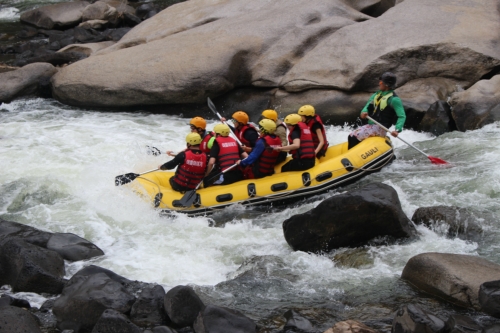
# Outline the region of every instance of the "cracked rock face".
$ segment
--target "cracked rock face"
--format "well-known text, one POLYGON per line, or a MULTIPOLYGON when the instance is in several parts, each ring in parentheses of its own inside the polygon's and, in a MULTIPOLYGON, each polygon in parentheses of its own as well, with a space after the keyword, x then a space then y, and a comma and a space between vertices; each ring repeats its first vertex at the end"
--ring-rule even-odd
MULTIPOLYGON (((497 1, 489 0, 471 3, 464 0, 405 0, 376 19, 364 14, 358 1, 349 6, 344 1, 316 0, 305 3, 297 0, 260 1, 226 0, 215 1, 202 0, 184 2, 170 7, 134 28, 117 43, 61 70, 53 79, 53 95, 64 103, 82 106, 126 106, 195 103, 204 103, 207 96, 220 96, 243 87, 274 89, 278 92, 295 94, 320 89, 347 94, 376 90, 378 75, 390 69, 398 75, 398 87, 421 78, 444 78, 469 86, 500 64, 496 32, 500 27, 497 11, 497 1)), ((438 91, 449 89, 438 86, 438 91)))

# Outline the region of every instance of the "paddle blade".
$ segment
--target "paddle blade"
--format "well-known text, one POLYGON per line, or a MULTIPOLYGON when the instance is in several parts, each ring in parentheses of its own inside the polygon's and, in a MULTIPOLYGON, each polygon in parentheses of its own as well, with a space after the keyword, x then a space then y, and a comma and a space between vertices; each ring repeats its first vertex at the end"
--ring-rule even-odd
POLYGON ((187 192, 186 192, 182 198, 180 199, 178 203, 183 207, 189 207, 193 204, 196 199, 196 190, 191 190, 187 192))
POLYGON ((133 173, 126 173, 128 174, 116 176, 115 179, 115 186, 118 186, 126 184, 131 182, 136 178, 140 175, 139 174, 133 173))
POLYGON ((158 148, 150 146, 146 146, 148 150, 147 149, 147 154, 150 155, 158 156, 161 155, 161 151, 158 148))
POLYGON ((213 103, 209 97, 207 97, 207 103, 209 107, 213 112, 217 112, 215 105, 213 103))
POLYGON ((449 164, 449 163, 441 159, 431 156, 427 156, 432 163, 435 164, 442 165, 449 164))

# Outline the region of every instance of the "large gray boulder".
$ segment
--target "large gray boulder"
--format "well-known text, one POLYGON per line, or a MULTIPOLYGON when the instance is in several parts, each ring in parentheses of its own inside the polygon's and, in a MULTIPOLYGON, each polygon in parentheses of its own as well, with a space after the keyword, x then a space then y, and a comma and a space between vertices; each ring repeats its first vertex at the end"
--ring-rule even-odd
POLYGON ((30 226, 11 221, 7 221, 0 219, 0 241, 6 239, 20 239, 26 242, 58 253, 64 259, 74 261, 89 259, 98 256, 104 255, 104 252, 95 245, 88 241, 72 233, 54 233, 46 232, 30 226))
POLYGON ((115 7, 110 6, 102 1, 96 1, 96 2, 88 6, 83 10, 82 15, 82 21, 98 20, 102 20, 107 21, 113 24, 118 24, 119 14, 115 7))
POLYGON ((257 330, 257 326, 252 320, 236 310, 230 309, 225 307, 221 307, 213 305, 209 305, 200 311, 193 325, 194 331, 197 333, 225 333, 229 332, 234 333, 255 333, 257 330))
POLYGON ((58 71, 52 64, 46 63, 33 63, 12 71, 0 73, 0 102, 9 102, 18 97, 38 94, 40 89, 40 82, 53 76, 58 71))
POLYGON ((451 115, 451 109, 449 105, 446 101, 440 100, 431 105, 418 125, 417 130, 431 133, 438 136, 451 131, 456 130, 456 125, 451 115))
POLYGON ((13 291, 17 292, 21 291, 25 292, 46 293, 57 294, 61 292, 64 286, 65 282, 63 278, 65 273, 64 260, 58 253, 26 242, 17 238, 6 239, 0 240, 0 265, 4 273, 0 277, 0 285, 8 284, 12 286, 13 291))
POLYGON ((39 322, 37 318, 32 314, 30 312, 20 308, 12 306, 5 306, 0 308, 0 315, 1 321, 0 328, 0 332, 17 333, 29 332, 32 333, 43 333, 39 327, 39 322))
POLYGON ((497 75, 489 80, 481 80, 465 91, 453 94, 449 102, 452 108, 452 114, 458 129, 462 131, 477 129, 494 122, 500 120, 500 75, 497 75))
POLYGON ((471 307, 476 309, 480 309, 480 305, 478 297, 481 284, 490 281, 498 280, 500 276, 500 265, 494 263, 476 256, 444 253, 424 253, 413 257, 408 261, 402 273, 402 278, 418 289, 462 307, 471 307))
POLYGON ((101 317, 105 310, 112 309, 122 313, 127 313, 130 311, 135 299, 122 285, 109 277, 104 273, 99 273, 88 276, 80 275, 75 275, 67 284, 62 292, 61 296, 54 301, 53 312, 57 319, 57 325, 60 330, 64 330, 68 329, 77 332, 86 332, 91 330, 101 317))
POLYGON ((56 252, 61 255, 64 259, 72 261, 76 261, 88 259, 95 257, 104 255, 104 252, 99 248, 93 244, 82 238, 74 234, 70 233, 54 233, 50 238, 47 243, 47 249, 52 250, 56 252))
POLYGON ((474 215, 469 209, 452 206, 433 206, 429 207, 421 207, 416 210, 412 217, 412 221, 416 224, 423 224, 440 234, 453 238, 457 237, 462 239, 469 240, 478 241, 482 238, 484 231, 479 223, 480 217, 474 215))
POLYGON ((244 0, 222 0, 216 1, 189 1, 172 6, 137 26, 113 46, 99 52, 100 56, 65 68, 61 74, 54 78, 54 92, 56 97, 65 103, 83 105, 107 106, 205 102, 207 96, 220 95, 240 86, 277 87, 281 78, 306 51, 315 47, 319 41, 343 27, 370 18, 338 0, 315 0, 307 2, 296 0, 279 0, 271 2, 261 0, 249 2, 244 0))
POLYGON ((121 313, 113 309, 109 309, 105 310, 101 316, 92 330, 92 333, 142 333, 143 331, 136 325, 130 321, 128 317, 121 313))
MULTIPOLYGON (((282 92, 295 93, 316 89, 354 93, 371 91, 377 89, 377 79, 382 72, 390 70, 398 74, 398 87, 419 79, 447 79, 465 89, 500 65, 500 48, 496 32, 500 27, 496 0, 470 2, 465 0, 405 0, 378 17, 372 18, 359 11, 373 6, 373 2, 354 1, 351 6, 340 0, 316 0, 305 2, 297 0, 258 1, 232 0, 199 0, 185 2, 172 6, 137 26, 113 46, 98 52, 99 57, 92 57, 66 67, 53 78, 54 96, 64 103, 89 106, 127 106, 165 104, 205 103, 207 96, 219 96, 241 87, 276 89, 275 94, 282 92)), ((409 108, 422 113, 435 101, 452 92, 450 84, 436 81, 423 102, 421 97, 412 97, 407 101, 409 108)), ((318 110, 323 114, 335 115, 337 105, 321 101, 325 107, 318 110)), ((358 115, 359 107, 346 110, 341 107, 341 112, 358 115)), ((307 102, 314 104, 316 95, 312 94, 307 102)))
POLYGON ((130 317, 131 321, 135 324, 142 327, 152 327, 161 325, 167 323, 167 318, 164 306, 164 301, 165 291, 162 286, 158 285, 144 288, 131 308, 130 317))
POLYGON ((190 286, 176 286, 167 292, 164 298, 164 307, 167 314, 172 323, 179 327, 193 326, 194 323, 198 315, 205 307, 204 303, 190 286))
POLYGON ((500 63, 500 45, 496 43, 498 39, 497 32, 500 27, 497 0, 488 0, 472 3, 466 0, 446 0, 437 2, 433 0, 405 0, 379 17, 368 21, 347 26, 321 41, 315 48, 304 54, 286 74, 279 83, 289 91, 299 91, 312 88, 334 88, 344 90, 376 89, 378 83, 375 79, 385 71, 390 70, 398 75, 397 87, 417 78, 444 77, 466 82, 470 86, 500 63))
POLYGON ((406 238, 417 235, 413 225, 403 212, 397 193, 392 187, 381 183, 372 183, 360 189, 337 195, 323 201, 315 208, 305 213, 292 216, 283 222, 283 228, 285 240, 293 249, 308 252, 320 252, 345 247, 355 247, 365 245, 371 240, 378 237, 406 238))
POLYGON ((81 22, 82 18, 82 13, 85 7, 91 4, 85 1, 74 1, 72 2, 64 2, 33 9, 22 13, 20 18, 21 22, 27 23, 43 29, 60 29, 74 26, 81 22))

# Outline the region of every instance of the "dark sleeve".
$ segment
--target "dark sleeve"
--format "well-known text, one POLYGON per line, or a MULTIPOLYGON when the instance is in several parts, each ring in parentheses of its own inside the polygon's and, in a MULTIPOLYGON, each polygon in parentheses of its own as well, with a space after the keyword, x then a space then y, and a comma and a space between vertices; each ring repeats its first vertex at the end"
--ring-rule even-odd
POLYGON ((170 170, 175 168, 175 167, 184 163, 185 157, 185 152, 181 152, 175 156, 171 161, 169 161, 162 165, 160 169, 163 170, 170 170))
POLYGON ((217 158, 219 154, 220 149, 219 148, 218 142, 214 140, 213 145, 210 151, 210 157, 212 157, 217 158))
POLYGON ((255 147, 255 145, 259 137, 259 135, 256 130, 252 128, 245 131, 244 136, 245 139, 250 142, 250 146, 253 147, 255 147))
POLYGON ((293 144, 293 140, 296 139, 300 139, 300 128, 299 126, 295 126, 295 128, 293 130, 291 134, 292 142, 293 144))
POLYGON ((316 133, 317 128, 318 129, 322 130, 322 126, 319 122, 315 122, 312 127, 311 130, 311 132, 316 133))

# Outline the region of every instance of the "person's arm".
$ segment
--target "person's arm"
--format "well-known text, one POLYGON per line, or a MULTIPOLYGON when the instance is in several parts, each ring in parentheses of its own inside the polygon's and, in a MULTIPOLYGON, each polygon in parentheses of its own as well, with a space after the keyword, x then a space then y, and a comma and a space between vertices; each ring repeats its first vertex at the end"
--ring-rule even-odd
POLYGON ((275 133, 280 139, 282 144, 282 146, 284 146, 288 145, 287 135, 286 128, 282 127, 284 126, 279 125, 276 130, 275 133))
POLYGON ((211 157, 209 160, 206 171, 205 176, 206 178, 209 175, 213 168, 216 160, 214 157, 211 157))
POLYGON ((169 170, 173 169, 177 166, 182 164, 184 162, 185 158, 185 153, 183 152, 181 152, 175 156, 175 158, 170 161, 167 162, 162 165, 159 166, 159 169, 164 170, 169 170))
POLYGON ((294 129, 293 127, 291 134, 292 144, 285 146, 274 148, 275 150, 282 151, 286 151, 295 150, 300 148, 300 134, 301 136, 300 128, 297 126, 296 125, 294 129))
POLYGON ((406 114, 401 100, 399 97, 394 97, 392 98, 391 99, 391 107, 394 109, 397 116, 397 121, 395 127, 395 131, 391 132, 391 134, 395 137, 397 137, 398 133, 402 131, 405 123, 406 118, 406 114))
POLYGON ((290 145, 274 148, 274 150, 282 151, 286 151, 295 150, 300 148, 300 138, 296 138, 294 139, 293 140, 291 145, 290 145))
POLYGON ((265 147, 264 140, 258 140, 255 146, 250 154, 244 159, 240 162, 240 165, 245 166, 251 165, 255 163, 258 159, 265 149, 265 147))
POLYGON ((361 111, 360 117, 363 119, 365 119, 368 114, 368 109, 370 105, 374 99, 378 92, 375 93, 371 95, 371 96, 361 111))
POLYGON ((213 145, 210 151, 210 156, 211 156, 208 162, 205 176, 208 176, 212 170, 216 161, 216 158, 219 154, 220 149, 218 144, 216 140, 215 142, 214 140, 213 145))
POLYGON ((315 150, 315 154, 318 154, 321 150, 325 143, 325 138, 323 136, 322 132, 320 128, 317 128, 315 131, 317 135, 319 142, 319 143, 316 149, 315 150))

